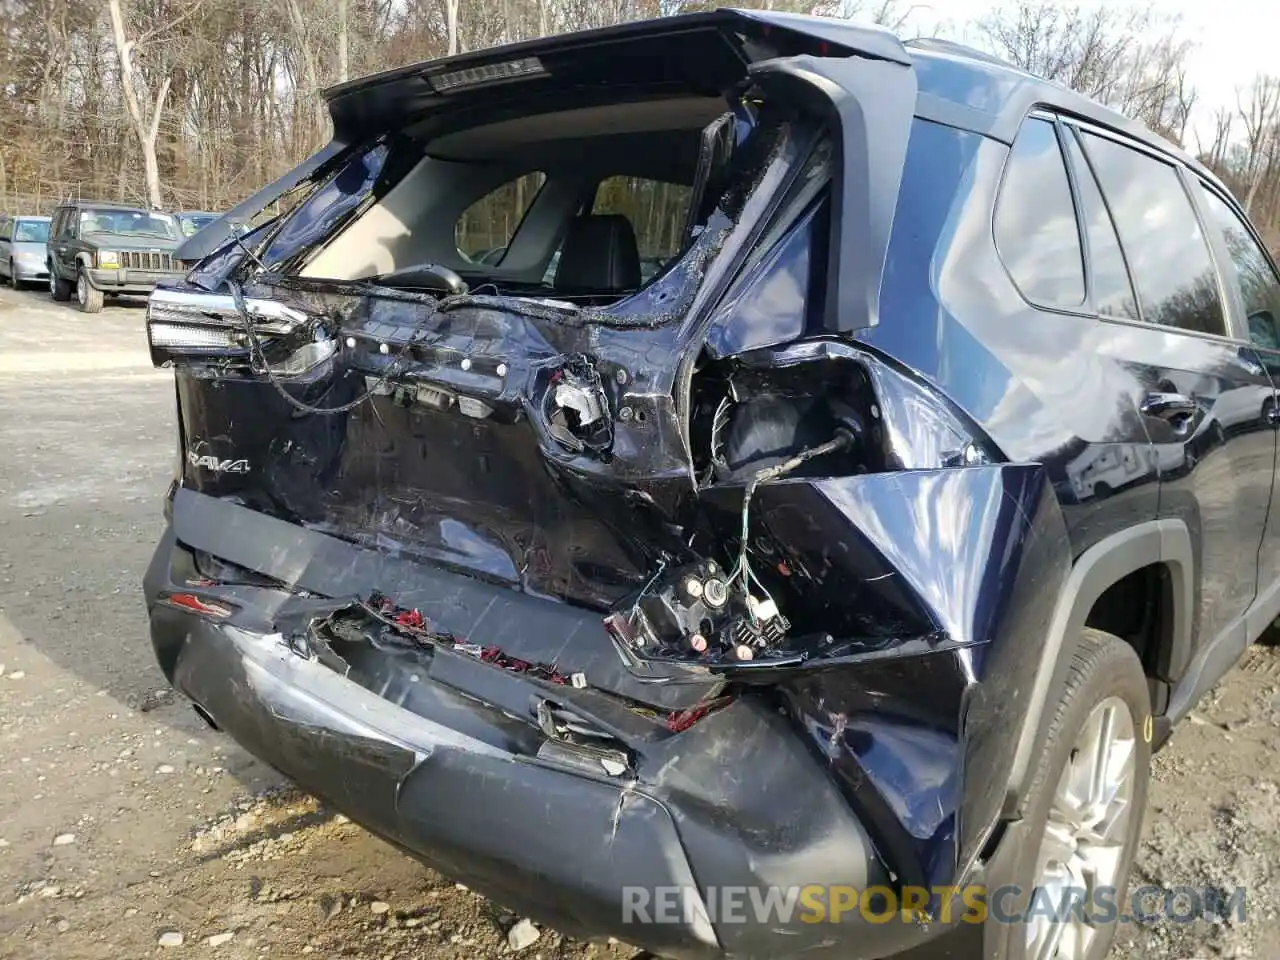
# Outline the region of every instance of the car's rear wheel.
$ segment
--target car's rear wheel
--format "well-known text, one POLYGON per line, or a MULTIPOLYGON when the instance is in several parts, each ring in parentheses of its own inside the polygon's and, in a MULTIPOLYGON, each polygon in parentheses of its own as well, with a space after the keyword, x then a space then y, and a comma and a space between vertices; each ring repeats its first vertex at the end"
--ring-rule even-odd
POLYGON ((68 282, 59 278, 50 264, 49 285, 52 299, 59 302, 66 302, 70 300, 72 291, 71 286, 68 282))
POLYGON ((83 268, 77 271, 76 288, 76 297, 81 311, 88 313, 96 313, 102 311, 105 301, 105 294, 91 285, 83 268))
POLYGON ((1030 893, 1025 926, 1025 957, 1037 960, 1102 960, 1114 938, 1117 918, 1125 912, 1124 895, 1140 835, 1149 782, 1151 727, 1149 694, 1140 661, 1132 648, 1116 636, 1085 628, 1070 666, 1066 687, 1054 715, 1029 797, 1027 813, 1034 839, 1023 852, 1019 880, 1030 893))

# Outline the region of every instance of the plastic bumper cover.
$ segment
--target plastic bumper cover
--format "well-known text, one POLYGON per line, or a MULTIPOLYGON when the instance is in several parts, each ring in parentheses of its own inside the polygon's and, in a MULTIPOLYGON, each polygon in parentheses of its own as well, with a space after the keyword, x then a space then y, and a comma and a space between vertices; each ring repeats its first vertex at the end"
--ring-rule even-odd
MULTIPOLYGON (((164 587, 174 540, 168 534, 147 577, 152 637, 161 666, 173 684, 246 749, 352 819, 454 880, 574 937, 619 939, 672 958, 888 957, 922 944, 929 947, 944 930, 938 924, 868 923, 852 909, 835 922, 803 922, 799 908, 787 923, 745 910, 731 922, 713 915, 725 890, 785 890, 810 885, 864 888, 891 882, 866 833, 796 729, 767 705, 742 699, 702 720, 693 729, 637 750, 636 779, 592 777, 538 759, 539 729, 432 678, 426 669, 415 679, 412 711, 293 651, 279 635, 208 620, 153 602, 164 587), (639 887, 658 895, 678 888, 685 897, 675 922, 629 922, 639 887)), ((517 676, 484 664, 506 683, 528 683, 517 676)))

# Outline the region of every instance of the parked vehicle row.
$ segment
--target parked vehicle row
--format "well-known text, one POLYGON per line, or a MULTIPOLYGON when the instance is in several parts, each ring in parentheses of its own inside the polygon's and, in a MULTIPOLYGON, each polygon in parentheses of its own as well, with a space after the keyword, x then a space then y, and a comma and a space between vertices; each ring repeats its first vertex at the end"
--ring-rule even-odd
POLYGON ((74 297, 81 310, 94 314, 102 309, 108 297, 149 294, 161 280, 179 278, 186 268, 173 255, 180 244, 217 219, 220 214, 202 211, 161 212, 134 205, 99 201, 75 200, 59 205, 51 217, 16 215, 0 216, 0 276, 15 287, 46 283, 53 299, 64 303, 74 297))

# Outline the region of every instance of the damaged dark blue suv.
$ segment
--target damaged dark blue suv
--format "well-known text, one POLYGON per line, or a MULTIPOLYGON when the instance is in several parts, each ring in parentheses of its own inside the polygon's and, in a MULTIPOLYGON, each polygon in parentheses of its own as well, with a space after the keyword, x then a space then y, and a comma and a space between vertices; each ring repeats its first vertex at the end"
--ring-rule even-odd
POLYGON ((393 71, 328 90, 334 141, 187 242, 179 257, 198 266, 151 296, 147 321, 153 361, 175 370, 180 453, 165 535, 145 580, 154 649, 166 674, 210 722, 338 810, 447 875, 576 937, 615 937, 664 958, 1102 957, 1115 912, 1026 910, 1036 899, 1123 894, 1140 831, 1152 749, 1280 611, 1280 520, 1273 520, 1280 281, 1245 216, 1214 176, 1150 132, 1075 94, 970 51, 823 19, 722 10, 540 40, 393 71), (666 923, 651 908, 671 889, 689 894, 666 923), (723 891, 763 908, 725 915, 723 891))

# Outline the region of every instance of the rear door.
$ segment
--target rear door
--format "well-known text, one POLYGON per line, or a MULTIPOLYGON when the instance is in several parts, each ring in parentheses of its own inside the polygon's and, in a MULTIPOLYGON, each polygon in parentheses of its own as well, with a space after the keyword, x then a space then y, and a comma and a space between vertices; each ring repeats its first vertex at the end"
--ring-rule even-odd
MULTIPOLYGON (((1098 306, 1112 320, 1112 347, 1139 370, 1146 391, 1139 404, 1155 450, 1160 480, 1159 515, 1184 522, 1191 536, 1196 589, 1192 633, 1206 653, 1210 647, 1224 658, 1244 646, 1244 615, 1257 594, 1258 559, 1270 501, 1277 436, 1263 409, 1273 394, 1272 381, 1254 348, 1233 337, 1233 298, 1215 264, 1215 252, 1190 191, 1195 183, 1185 169, 1166 158, 1110 132, 1081 125, 1076 127, 1068 149, 1082 214, 1100 233, 1117 238, 1132 286, 1132 294, 1119 285, 1111 301, 1098 306)), ((1174 681, 1186 670, 1195 649, 1175 649, 1155 670, 1174 681)))
MULTIPOLYGON (((1239 312, 1244 321, 1241 337, 1246 337, 1275 383, 1280 380, 1280 279, 1265 248, 1236 206, 1215 187, 1198 180, 1196 186, 1201 194, 1207 222, 1212 226, 1214 239, 1221 245, 1222 255, 1220 259, 1238 297, 1239 312)), ((1272 479, 1272 500, 1259 557, 1257 623, 1250 623, 1250 637, 1274 617, 1280 604, 1280 516, 1277 507, 1277 481, 1272 479)), ((1275 431, 1279 422, 1280 396, 1263 392, 1242 405, 1242 416, 1252 416, 1258 406, 1263 420, 1275 431)))

